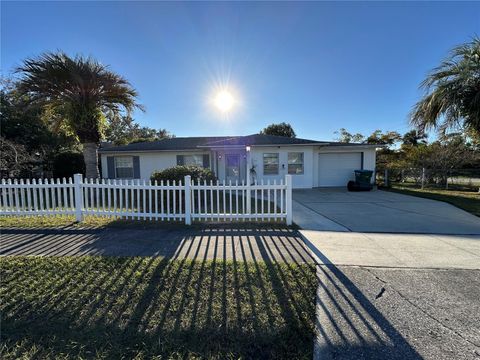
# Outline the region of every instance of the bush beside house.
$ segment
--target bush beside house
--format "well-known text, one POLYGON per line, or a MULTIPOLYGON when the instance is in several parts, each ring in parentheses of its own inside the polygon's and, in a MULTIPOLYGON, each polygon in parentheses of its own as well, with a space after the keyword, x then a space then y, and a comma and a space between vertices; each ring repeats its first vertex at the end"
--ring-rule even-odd
POLYGON ((151 179, 152 182, 156 181, 159 183, 162 181, 166 182, 167 181, 177 181, 175 182, 184 181, 184 176, 190 175, 193 181, 197 182, 198 181, 202 182, 207 181, 208 183, 211 181, 216 181, 217 179, 214 173, 209 169, 196 166, 191 166, 179 165, 181 166, 176 166, 159 171, 152 172, 151 179))

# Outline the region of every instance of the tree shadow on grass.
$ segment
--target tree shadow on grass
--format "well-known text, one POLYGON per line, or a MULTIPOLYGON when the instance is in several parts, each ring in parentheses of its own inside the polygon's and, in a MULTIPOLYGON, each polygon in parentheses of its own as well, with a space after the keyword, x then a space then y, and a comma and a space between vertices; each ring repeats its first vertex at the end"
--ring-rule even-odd
MULTIPOLYGON (((323 353, 342 355, 360 349, 371 358, 386 354, 395 359, 395 350, 399 349, 410 358, 418 357, 416 353, 362 292, 335 266, 317 269, 298 232, 282 228, 236 228, 224 226, 205 228, 180 236, 172 246, 156 253, 165 257, 61 257, 39 258, 11 257, 2 260, 2 278, 8 285, 2 291, 2 358, 15 358, 25 354, 41 358, 56 357, 62 354, 74 357, 132 358, 136 356, 148 358, 158 355, 168 358, 233 358, 312 359, 316 328, 326 342, 321 344, 323 353), (316 318, 315 309, 316 304, 323 315, 316 318)), ((100 246, 96 242, 86 246, 100 246)))

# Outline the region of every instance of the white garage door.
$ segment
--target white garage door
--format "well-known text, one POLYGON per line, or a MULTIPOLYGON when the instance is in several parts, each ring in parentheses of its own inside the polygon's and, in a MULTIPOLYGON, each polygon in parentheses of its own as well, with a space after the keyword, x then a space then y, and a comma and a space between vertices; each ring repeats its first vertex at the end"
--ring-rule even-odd
POLYGON ((324 153, 319 154, 319 181, 318 186, 346 186, 349 180, 354 180, 354 170, 361 169, 362 154, 359 152, 354 153, 324 153))

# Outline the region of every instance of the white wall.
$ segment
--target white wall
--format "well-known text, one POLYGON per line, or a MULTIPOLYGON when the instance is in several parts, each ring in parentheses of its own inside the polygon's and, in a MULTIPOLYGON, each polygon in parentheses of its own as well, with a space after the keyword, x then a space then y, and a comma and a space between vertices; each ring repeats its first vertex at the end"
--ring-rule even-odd
POLYGON ((201 154, 210 154, 210 166, 216 173, 217 177, 221 180, 224 178, 225 166, 225 153, 240 153, 242 177, 247 176, 242 173, 251 169, 252 163, 256 165, 257 180, 272 181, 276 179, 278 183, 282 179, 284 180, 288 170, 288 152, 304 152, 304 174, 298 175, 292 175, 293 185, 294 188, 309 188, 318 186, 319 161, 318 154, 322 152, 364 152, 364 169, 375 171, 376 153, 374 148, 331 147, 305 146, 274 146, 270 147, 251 147, 250 158, 250 162, 245 165, 245 152, 241 150, 223 151, 213 152, 214 156, 207 151, 164 152, 136 153, 101 154, 101 165, 103 177, 107 178, 107 156, 139 156, 140 162, 140 175, 142 179, 149 179, 153 171, 176 166, 177 162, 176 155, 201 154), (263 153, 271 153, 279 153, 279 175, 263 175, 263 153), (220 153, 222 159, 217 159, 220 153))
POLYGON ((274 146, 272 147, 251 147, 250 160, 250 164, 246 165, 249 170, 253 162, 256 166, 257 180, 271 181, 275 180, 280 181, 281 179, 285 180, 285 175, 288 174, 288 152, 304 152, 304 174, 292 174, 292 184, 294 188, 309 188, 313 187, 313 146, 274 146), (279 153, 279 175, 263 175, 263 153, 279 153))
POLYGON ((373 148, 369 149, 364 150, 364 169, 366 170, 370 170, 375 171, 376 165, 376 150, 373 148))
MULTIPOLYGON (((194 152, 190 151, 183 152, 164 152, 138 153, 128 153, 124 152, 115 154, 110 153, 106 154, 105 153, 101 154, 101 161, 102 177, 107 178, 108 173, 107 166, 107 156, 139 156, 140 170, 140 178, 148 180, 153 172, 156 170, 161 170, 178 165, 177 164, 177 155, 184 155, 195 154, 199 155, 208 154, 210 153, 207 151, 194 152)), ((210 159, 211 164, 212 159, 210 159)))

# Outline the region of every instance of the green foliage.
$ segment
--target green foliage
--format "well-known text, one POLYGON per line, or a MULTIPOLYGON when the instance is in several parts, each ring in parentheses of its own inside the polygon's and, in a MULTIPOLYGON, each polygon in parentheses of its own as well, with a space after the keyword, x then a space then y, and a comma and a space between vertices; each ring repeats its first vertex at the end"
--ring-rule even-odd
POLYGON ((27 152, 34 153, 39 153, 39 155, 45 155, 60 148, 66 148, 74 146, 75 140, 60 131, 53 132, 45 119, 45 115, 41 108, 33 106, 28 106, 29 100, 29 96, 20 94, 15 83, 8 83, 3 85, 0 94, 1 119, 0 136, 17 144, 24 146, 27 152))
POLYGON ((0 161, 1 165, 2 176, 17 177, 23 178, 48 174, 52 160, 57 152, 67 150, 75 150, 77 143, 76 139, 61 129, 52 129, 49 125, 49 120, 57 116, 36 106, 29 106, 29 94, 22 94, 18 91, 16 83, 8 80, 2 80, 2 87, 0 91, 1 120, 0 129, 0 143, 2 156, 0 161))
POLYGON ((345 143, 361 143, 365 140, 365 136, 359 133, 353 134, 349 132, 344 128, 342 128, 338 131, 334 131, 338 136, 336 139, 337 141, 345 143))
POLYGON ((419 132, 419 131, 414 129, 409 131, 402 136, 402 146, 417 146, 421 144, 426 144, 427 142, 427 134, 419 132))
POLYGON ((85 164, 82 153, 77 152, 63 152, 56 155, 53 161, 53 176, 56 178, 64 178, 73 177, 74 174, 78 173, 85 174, 85 164))
POLYGON ((52 117, 54 127, 74 134, 84 146, 84 158, 86 166, 86 176, 90 178, 97 178, 99 174, 96 147, 102 138, 106 123, 106 113, 111 112, 117 114, 123 111, 129 113, 136 108, 142 108, 136 103, 137 93, 126 79, 108 69, 109 68, 90 57, 77 56, 73 58, 62 52, 55 53, 45 53, 36 58, 27 59, 17 70, 21 77, 17 88, 21 94, 28 95, 28 105, 38 106, 56 115, 52 117))
POLYGON ((217 180, 213 172, 209 169, 196 166, 181 166, 176 166, 152 173, 151 178, 152 181, 175 181, 179 182, 180 181, 184 182, 184 176, 190 175, 193 181, 202 181, 200 182, 206 181, 208 182, 217 180))
MULTIPOLYGON (((388 168, 420 168, 438 169, 445 172, 449 169, 469 167, 474 168, 480 166, 480 155, 475 135, 471 130, 461 133, 447 134, 443 136, 438 140, 432 143, 428 143, 426 134, 415 129, 407 132, 403 136, 395 131, 388 131, 384 132, 377 130, 367 137, 361 134, 352 134, 343 128, 335 133, 340 135, 339 140, 343 142, 350 142, 353 140, 361 140, 361 143, 384 145, 377 151, 376 162, 377 168, 381 169, 388 168), (400 147, 397 146, 401 143, 400 147)), ((440 179, 440 175, 434 175, 440 181, 444 181, 444 177, 440 179)))
POLYGON ((287 123, 283 122, 281 123, 275 124, 271 124, 269 125, 260 132, 260 134, 269 135, 280 136, 294 138, 296 137, 296 134, 291 125, 287 123))
POLYGON ((402 137, 401 136, 398 132, 394 131, 388 131, 384 133, 380 130, 375 130, 371 135, 366 138, 365 143, 370 144, 391 146, 400 141, 402 137))
POLYGON ((18 88, 21 94, 28 94, 29 103, 50 109, 63 115, 57 119, 68 126, 78 137, 82 143, 87 142, 97 143, 101 140, 104 123, 103 115, 107 110, 118 113, 122 108, 129 112, 138 106, 135 101, 137 93, 131 86, 127 80, 111 71, 107 67, 90 57, 86 58, 79 55, 73 58, 62 52, 55 53, 44 53, 37 58, 27 59, 17 71, 22 76, 18 88))
POLYGON ((411 123, 422 132, 427 129, 434 128, 443 133, 462 124, 465 128, 480 132, 480 37, 474 37, 471 41, 462 45, 455 47, 447 58, 437 67, 431 71, 421 85, 425 92, 424 96, 415 106, 411 115, 411 123))
POLYGON ((157 130, 149 127, 142 127, 132 119, 131 115, 125 115, 109 113, 107 116, 107 121, 104 139, 109 142, 113 143, 116 145, 125 145, 131 143, 153 141, 159 140, 165 138, 170 138, 175 136, 164 129, 157 130))

